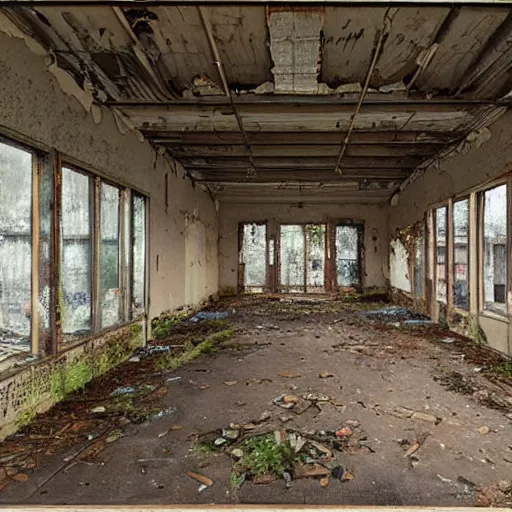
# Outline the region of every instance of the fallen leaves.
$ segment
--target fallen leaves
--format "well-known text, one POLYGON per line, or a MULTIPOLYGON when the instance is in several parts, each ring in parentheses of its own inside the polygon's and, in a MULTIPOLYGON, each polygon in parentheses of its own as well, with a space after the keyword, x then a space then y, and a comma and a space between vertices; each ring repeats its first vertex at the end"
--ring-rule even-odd
POLYGON ((234 380, 230 380, 232 381, 224 381, 224 385, 228 386, 229 387, 236 385, 238 381, 234 380))
POLYGON ((335 375, 329 372, 322 372, 319 374, 319 378, 324 379, 335 377, 333 376, 335 375))

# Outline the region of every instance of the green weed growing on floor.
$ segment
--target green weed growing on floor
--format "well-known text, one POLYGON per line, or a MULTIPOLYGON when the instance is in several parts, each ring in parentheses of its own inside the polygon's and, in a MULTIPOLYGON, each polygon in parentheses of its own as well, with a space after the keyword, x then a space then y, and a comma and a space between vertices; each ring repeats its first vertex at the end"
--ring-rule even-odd
POLYGON ((511 378, 512 378, 512 361, 506 361, 502 363, 497 365, 495 365, 492 369, 493 373, 495 373, 502 377, 511 378))
POLYGON ((231 482, 234 487, 238 487, 244 482, 246 475, 255 476, 266 474, 272 474, 279 478, 284 471, 291 471, 294 460, 294 451, 286 441, 278 445, 275 440, 273 434, 269 434, 264 436, 258 436, 247 440, 243 445, 244 456, 233 465, 231 476, 231 482))
POLYGON ((211 334, 207 338, 197 345, 188 344, 182 353, 176 356, 166 355, 157 360, 156 365, 160 370, 176 369, 183 365, 192 361, 197 358, 202 354, 213 354, 217 349, 217 344, 230 338, 233 334, 233 329, 228 328, 221 331, 211 334))

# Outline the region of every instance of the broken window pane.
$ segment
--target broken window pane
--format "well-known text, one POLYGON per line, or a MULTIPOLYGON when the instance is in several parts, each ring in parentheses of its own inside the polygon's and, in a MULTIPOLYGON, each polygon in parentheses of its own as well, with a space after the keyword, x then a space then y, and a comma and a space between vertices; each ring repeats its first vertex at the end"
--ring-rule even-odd
POLYGON ((13 354, 30 349, 31 310, 32 228, 32 153, 1 143, 0 144, 0 361, 13 354))
POLYGON ((453 302, 455 306, 468 310, 469 308, 469 299, 468 276, 469 269, 468 260, 469 250, 468 246, 469 242, 469 199, 454 202, 453 209, 453 285, 453 302))
POLYGON ((119 257, 119 225, 120 197, 119 190, 115 187, 101 183, 100 230, 100 304, 101 328, 103 328, 114 325, 120 321, 120 295, 119 280, 120 276, 119 267, 120 258, 119 257))
POLYGON ((85 335, 91 331, 91 262, 92 258, 90 196, 90 177, 67 168, 62 168, 62 175, 61 259, 61 295, 59 299, 61 311, 63 342, 75 336, 85 335))
POLYGON ((136 318, 144 312, 145 302, 145 256, 146 240, 145 227, 146 221, 145 198, 139 195, 133 195, 132 200, 132 206, 133 210, 132 215, 133 243, 132 247, 133 269, 132 294, 132 317, 136 318))
POLYGON ((447 276, 446 237, 447 229, 446 231, 447 211, 446 207, 437 208, 435 217, 436 225, 436 259, 437 263, 436 268, 436 294, 437 300, 446 303, 447 299, 447 276))
POLYGON ((484 305, 485 309, 501 314, 506 314, 507 259, 506 255, 507 233, 507 195, 506 184, 484 192, 484 198, 483 255, 484 305))
POLYGON ((320 292, 324 290, 324 284, 325 278, 324 274, 325 252, 325 238, 326 226, 323 224, 310 224, 305 226, 306 239, 307 245, 307 253, 306 284, 308 292, 320 292))
POLYGON ((305 239, 303 225, 282 225, 280 228, 280 283, 283 291, 292 292, 305 292, 305 239))
POLYGON ((359 252, 358 244, 359 236, 359 230, 357 226, 345 225, 340 225, 336 227, 336 261, 337 283, 339 287, 358 287, 360 283, 359 252))
POLYGON ((243 224, 243 231, 242 261, 244 266, 244 288, 248 291, 263 291, 266 281, 266 225, 262 224, 243 224))
POLYGON ((416 241, 415 248, 415 255, 414 278, 414 290, 416 297, 420 298, 423 297, 423 287, 424 265, 424 241, 423 236, 419 236, 416 241))

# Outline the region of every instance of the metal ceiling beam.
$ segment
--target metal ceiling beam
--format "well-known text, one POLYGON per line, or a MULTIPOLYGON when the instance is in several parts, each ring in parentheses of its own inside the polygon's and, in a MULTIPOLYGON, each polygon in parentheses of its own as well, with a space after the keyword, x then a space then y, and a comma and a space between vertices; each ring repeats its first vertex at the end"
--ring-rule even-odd
MULTIPOLYGON (((465 134, 451 131, 430 133, 411 131, 361 131, 355 130, 352 134, 351 142, 355 144, 401 146, 430 145, 434 144, 443 145, 456 141, 465 134)), ((167 130, 163 127, 140 127, 141 132, 156 143, 168 144, 201 145, 219 145, 232 144, 243 145, 243 140, 238 132, 216 131, 177 131, 167 130)), ((251 146, 260 145, 304 144, 311 145, 335 145, 339 147, 340 137, 344 137, 344 132, 334 131, 270 132, 265 131, 261 132, 247 132, 251 146)))
MULTIPOLYGON (((379 99, 375 93, 371 97, 367 94, 363 107, 373 107, 391 110, 397 106, 430 111, 457 111, 472 107, 485 105, 508 106, 512 105, 512 101, 497 99, 473 99, 442 97, 424 98, 416 96, 405 97, 386 93, 378 93, 379 99)), ((322 106, 353 107, 358 104, 359 99, 336 94, 322 95, 269 95, 248 93, 231 97, 236 106, 287 106, 322 106)), ((139 100, 107 101, 104 105, 122 108, 172 107, 180 106, 201 107, 215 106, 231 107, 231 101, 224 96, 206 96, 191 98, 178 98, 167 101, 139 100)))
MULTIPOLYGON (((300 5, 304 6, 311 5, 354 7, 382 7, 382 2, 378 0, 1 0, 1 6, 21 6, 25 5, 36 6, 109 6, 113 5, 129 7, 176 6, 206 5, 211 6, 263 5, 300 5)), ((508 5, 502 1, 498 0, 429 0, 427 4, 422 0, 386 0, 386 5, 400 7, 428 7, 454 5, 491 7, 502 8, 508 5)))
MULTIPOLYGON (((252 144, 253 158, 264 157, 284 158, 293 157, 337 157, 339 150, 339 144, 299 144, 289 145, 285 144, 279 145, 256 145, 252 144)), ((418 157, 425 157, 433 155, 443 146, 439 144, 425 145, 402 145, 390 146, 376 143, 372 145, 368 144, 357 144, 351 143, 348 153, 349 156, 362 157, 399 157, 404 158, 409 156, 418 157)), ((159 141, 159 145, 166 147, 169 153, 176 158, 239 158, 245 156, 245 149, 243 145, 232 145, 228 144, 218 145, 184 145, 180 143, 168 144, 159 141)))
POLYGON ((246 132, 243 125, 242 119, 235 104, 222 62, 219 50, 213 34, 209 18, 203 7, 199 5, 197 8, 209 45, 226 96, 229 100, 233 113, 234 114, 240 131, 243 137, 246 148, 248 152, 249 164, 249 171, 253 173, 255 172, 250 143, 246 132))
POLYGON ((380 32, 379 37, 375 46, 374 54, 372 60, 368 69, 364 84, 354 113, 352 116, 348 131, 345 137, 334 169, 336 173, 341 174, 342 171, 340 166, 350 141, 351 134, 355 127, 356 118, 360 111, 366 94, 368 90, 373 72, 380 56, 383 44, 389 29, 389 23, 388 16, 389 8, 385 11, 383 26, 380 32))

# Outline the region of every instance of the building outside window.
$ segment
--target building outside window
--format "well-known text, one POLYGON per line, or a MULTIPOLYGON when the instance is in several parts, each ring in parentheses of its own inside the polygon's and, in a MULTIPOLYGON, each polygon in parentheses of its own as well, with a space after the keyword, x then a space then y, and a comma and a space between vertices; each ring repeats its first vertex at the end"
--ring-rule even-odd
POLYGON ((436 250, 436 297, 438 301, 445 303, 447 302, 447 249, 446 245, 447 231, 447 207, 442 207, 435 210, 435 230, 436 238, 435 242, 436 250))
POLYGON ((469 200, 465 199, 453 203, 453 301, 454 306, 467 310, 469 309, 469 200))
POLYGON ((482 272, 484 309, 502 315, 506 315, 507 261, 507 185, 502 185, 483 192, 483 267, 482 272))

